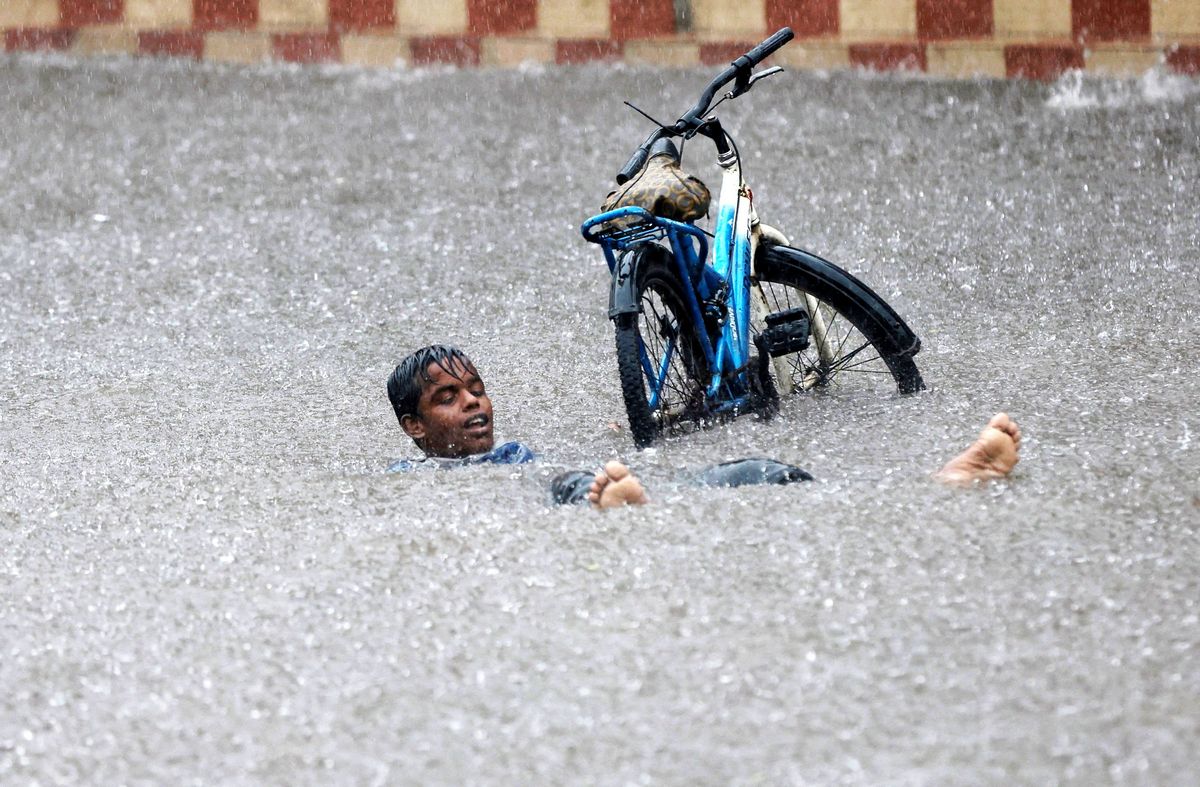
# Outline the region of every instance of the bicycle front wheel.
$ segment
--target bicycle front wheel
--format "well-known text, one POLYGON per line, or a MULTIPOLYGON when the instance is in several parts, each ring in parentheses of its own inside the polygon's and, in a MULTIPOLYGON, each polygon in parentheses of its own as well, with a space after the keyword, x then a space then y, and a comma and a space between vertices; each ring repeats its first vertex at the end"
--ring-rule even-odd
POLYGON ((658 246, 649 245, 629 252, 641 256, 635 265, 635 294, 639 308, 638 312, 619 315, 616 320, 616 351, 623 396, 634 442, 639 447, 647 446, 662 434, 688 430, 701 424, 705 417, 706 360, 679 279, 666 252, 658 246))
POLYGON ((862 282, 834 264, 803 251, 783 246, 764 247, 757 257, 754 284, 761 294, 752 321, 752 333, 763 330, 766 315, 803 307, 809 313, 810 339, 808 348, 772 359, 776 386, 780 395, 801 391, 841 388, 879 394, 912 393, 925 388, 913 357, 920 349, 920 341, 890 306, 862 282))

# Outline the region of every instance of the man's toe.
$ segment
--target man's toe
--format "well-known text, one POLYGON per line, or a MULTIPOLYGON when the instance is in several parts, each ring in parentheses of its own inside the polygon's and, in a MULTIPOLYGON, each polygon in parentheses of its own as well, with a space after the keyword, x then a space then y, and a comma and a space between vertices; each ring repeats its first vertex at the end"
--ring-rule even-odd
POLYGON ((613 481, 619 481, 630 474, 629 468, 622 463, 616 460, 610 460, 605 466, 604 470, 609 479, 613 481))

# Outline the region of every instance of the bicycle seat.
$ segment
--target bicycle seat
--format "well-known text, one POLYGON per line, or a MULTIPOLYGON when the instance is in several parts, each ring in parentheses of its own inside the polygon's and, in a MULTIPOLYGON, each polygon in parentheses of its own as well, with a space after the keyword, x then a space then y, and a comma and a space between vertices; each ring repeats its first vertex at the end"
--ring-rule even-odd
POLYGON ((679 151, 670 139, 661 139, 652 146, 647 162, 639 173, 622 188, 609 194, 602 207, 605 212, 622 207, 641 207, 658 217, 680 221, 693 221, 707 214, 711 200, 709 189, 700 179, 682 170, 679 159, 679 151))

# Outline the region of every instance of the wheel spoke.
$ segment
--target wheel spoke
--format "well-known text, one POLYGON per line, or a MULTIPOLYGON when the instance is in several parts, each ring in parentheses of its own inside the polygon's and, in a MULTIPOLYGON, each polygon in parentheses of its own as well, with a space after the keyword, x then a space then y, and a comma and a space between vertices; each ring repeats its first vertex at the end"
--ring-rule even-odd
POLYGON ((839 364, 838 368, 840 372, 851 370, 874 362, 883 362, 883 357, 877 354, 875 355, 858 361, 858 362, 851 364, 839 364))
POLYGON ((837 358, 834 363, 830 365, 830 369, 837 369, 842 367, 864 349, 871 346, 869 342, 865 342, 850 353, 844 354, 838 353, 837 358))
MULTIPOLYGON (((769 281, 757 279, 769 314, 791 308, 795 303, 805 304, 807 295, 811 319, 815 322, 823 321, 825 347, 828 351, 823 351, 814 337, 809 347, 783 358, 784 363, 779 365, 778 371, 791 377, 791 388, 798 391, 827 386, 844 373, 856 373, 861 385, 872 387, 873 383, 861 382, 869 379, 880 380, 898 380, 880 352, 847 315, 829 303, 800 288, 779 280, 769 281)), ((763 326, 757 324, 755 330, 762 330, 763 326)))
POLYGON ((683 417, 696 405, 695 351, 684 338, 686 329, 679 319, 684 307, 667 287, 656 281, 648 283, 642 295, 642 318, 639 322, 639 344, 646 349, 641 362, 645 386, 648 390, 647 403, 655 420, 662 426, 669 425, 683 417))
MULTIPOLYGON (((842 337, 838 347, 834 354, 836 359, 842 357, 842 351, 854 328, 851 326, 842 337)), ((827 330, 832 329, 832 326, 840 315, 837 311, 833 311, 834 317, 827 326, 827 330)))

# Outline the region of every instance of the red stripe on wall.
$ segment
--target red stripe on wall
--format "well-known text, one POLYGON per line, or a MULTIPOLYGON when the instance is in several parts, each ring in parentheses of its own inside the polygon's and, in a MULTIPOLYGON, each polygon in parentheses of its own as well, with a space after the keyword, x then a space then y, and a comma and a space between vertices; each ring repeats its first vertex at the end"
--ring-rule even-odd
POLYGON ((110 24, 119 23, 123 16, 123 0, 59 0, 60 16, 61 24, 65 26, 73 26, 97 24, 110 24))
POLYGON ((1004 52, 1007 76, 1041 80, 1054 80, 1068 70, 1084 68, 1083 47, 1073 46, 1041 45, 1010 45, 1005 47, 1004 52))
POLYGON ((494 34, 504 35, 530 31, 536 28, 537 20, 537 0, 468 0, 467 6, 468 16, 468 30, 472 33, 481 35, 494 34))
POLYGON ((765 8, 768 32, 772 33, 782 27, 787 26, 792 28, 797 37, 802 38, 835 35, 839 32, 839 0, 767 0, 765 8))
POLYGON ((623 46, 621 42, 604 39, 595 40, 557 40, 555 48, 555 62, 559 64, 573 64, 600 61, 617 61, 623 56, 623 46))
POLYGON ((917 0, 916 15, 918 37, 922 39, 947 39, 989 37, 993 34, 994 27, 993 0, 917 0))
POLYGON ((1150 0, 1073 0, 1071 6, 1072 29, 1075 40, 1106 41, 1145 39, 1149 37, 1151 17, 1150 0))
POLYGON ((849 44, 848 54, 851 65, 882 71, 906 70, 923 71, 927 68, 926 50, 923 44, 867 44, 849 44))
POLYGON ((202 58, 204 45, 204 37, 202 33, 191 31, 143 31, 138 33, 138 53, 142 55, 202 58))
POLYGON ((699 44, 699 60, 704 65, 716 65, 729 64, 755 46, 756 42, 708 42, 699 44))
POLYGON ((676 32, 674 0, 610 0, 610 23, 611 35, 617 39, 633 39, 672 35, 676 32))
POLYGON ((413 64, 418 65, 447 64, 461 66, 474 66, 480 63, 480 40, 474 37, 433 36, 411 38, 410 47, 413 64))
POLYGON ((258 20, 258 0, 193 0, 193 27, 202 30, 214 30, 234 28, 249 28, 255 26, 258 20))
POLYGON ((70 47, 75 37, 75 31, 64 29, 34 28, 7 29, 4 36, 5 50, 10 51, 29 51, 64 50, 70 47))
POLYGON ((340 49, 339 36, 335 33, 296 33, 292 34, 277 34, 272 36, 272 51, 275 58, 284 61, 298 63, 327 63, 340 61, 340 49))
POLYGON ((1166 54, 1166 64, 1170 69, 1179 73, 1194 75, 1200 75, 1200 45, 1179 45, 1168 50, 1166 54))
POLYGON ((360 30, 384 27, 395 27, 395 0, 329 0, 329 13, 330 27, 334 30, 360 30))

